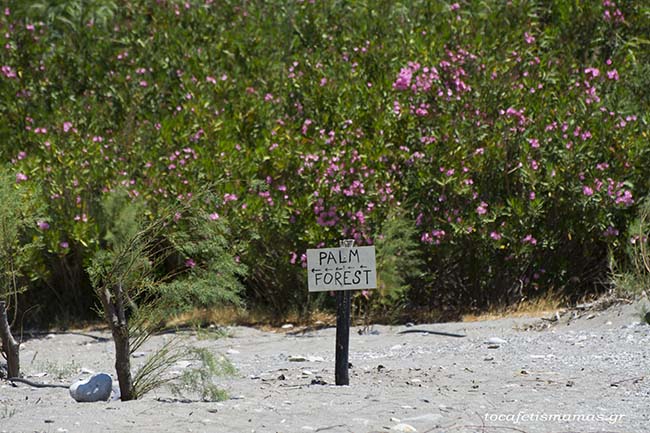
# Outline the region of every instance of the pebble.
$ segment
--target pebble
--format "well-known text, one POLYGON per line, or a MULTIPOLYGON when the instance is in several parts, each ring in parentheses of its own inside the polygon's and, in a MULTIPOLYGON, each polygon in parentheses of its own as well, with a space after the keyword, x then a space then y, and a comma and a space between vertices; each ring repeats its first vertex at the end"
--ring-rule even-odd
POLYGON ((288 357, 288 361, 291 362, 304 362, 308 360, 303 356, 297 355, 296 355, 292 355, 288 357))
POLYGON ((485 341, 486 344, 495 345, 506 344, 508 343, 507 340, 502 339, 497 337, 492 337, 485 341))
POLYGON ((234 349, 228 349, 227 352, 227 354, 239 354, 240 352, 238 350, 234 349))
POLYGON ((282 325, 282 327, 281 328, 286 330, 287 329, 293 329, 294 327, 294 325, 290 323, 289 323, 282 325))

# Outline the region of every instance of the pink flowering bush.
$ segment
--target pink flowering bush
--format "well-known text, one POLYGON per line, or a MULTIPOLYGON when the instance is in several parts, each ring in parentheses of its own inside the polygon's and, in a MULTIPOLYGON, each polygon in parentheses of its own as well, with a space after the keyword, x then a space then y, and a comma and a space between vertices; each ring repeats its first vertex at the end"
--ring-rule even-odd
MULTIPOLYGON (((627 228, 650 185, 647 114, 650 109, 650 56, 644 41, 650 31, 643 7, 633 2, 499 2, 410 2, 408 9, 394 2, 224 1, 220 0, 89 2, 82 8, 66 7, 82 0, 27 2, 8 0, 0 20, 0 158, 10 165, 17 184, 28 187, 47 210, 37 226, 41 268, 32 286, 32 301, 52 306, 54 315, 84 314, 93 300, 84 264, 102 244, 97 219, 102 196, 118 188, 144 203, 151 218, 169 203, 200 201, 203 213, 222 228, 231 253, 250 270, 244 282, 248 302, 282 312, 328 305, 328 295, 306 295, 305 249, 338 245, 339 239, 352 238, 359 245, 376 244, 384 234, 387 216, 394 212, 414 226, 420 269, 400 285, 400 302, 439 308, 486 308, 489 304, 514 302, 552 290, 576 297, 597 289, 607 276, 607 254, 624 257, 627 228)), ((186 266, 192 270, 197 258, 184 257, 186 266)))

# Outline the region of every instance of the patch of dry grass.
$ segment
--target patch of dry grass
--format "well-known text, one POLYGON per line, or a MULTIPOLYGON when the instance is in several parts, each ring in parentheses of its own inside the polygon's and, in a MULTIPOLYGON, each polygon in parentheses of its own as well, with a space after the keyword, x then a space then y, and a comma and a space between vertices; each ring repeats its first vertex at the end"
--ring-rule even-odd
POLYGON ((524 300, 513 306, 501 307, 493 308, 485 312, 466 314, 462 315, 462 322, 468 322, 494 320, 509 317, 543 317, 553 313, 563 308, 564 300, 559 296, 553 293, 546 294, 546 296, 532 300, 524 300))
POLYGON ((208 325, 212 324, 222 325, 250 326, 265 330, 278 328, 285 324, 291 323, 296 327, 307 327, 316 324, 323 324, 332 325, 336 323, 336 315, 328 312, 318 311, 313 312, 307 317, 303 317, 297 313, 293 312, 280 317, 260 309, 244 309, 232 307, 223 307, 212 309, 196 309, 190 312, 179 315, 168 322, 168 326, 197 325, 195 324, 208 325))

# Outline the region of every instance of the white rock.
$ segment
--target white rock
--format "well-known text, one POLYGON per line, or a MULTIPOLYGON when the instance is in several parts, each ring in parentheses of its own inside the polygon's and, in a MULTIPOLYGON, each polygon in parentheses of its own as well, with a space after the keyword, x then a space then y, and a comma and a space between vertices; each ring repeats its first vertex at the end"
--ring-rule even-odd
POLYGON ((294 327, 294 325, 289 323, 282 325, 281 329, 293 329, 294 327))
POLYGON ((508 341, 497 337, 492 337, 485 341, 485 344, 506 344, 507 342, 508 341))
POLYGON ((406 433, 417 433, 417 429, 416 429, 412 426, 408 424, 402 423, 396 425, 391 428, 391 431, 406 433))
POLYGON ((238 350, 234 349, 228 349, 227 352, 227 354, 239 354, 240 352, 238 350))
POLYGON ((113 383, 111 377, 105 373, 98 373, 85 380, 80 380, 72 384, 69 389, 70 395, 78 402, 86 402, 107 401, 111 394, 113 383))

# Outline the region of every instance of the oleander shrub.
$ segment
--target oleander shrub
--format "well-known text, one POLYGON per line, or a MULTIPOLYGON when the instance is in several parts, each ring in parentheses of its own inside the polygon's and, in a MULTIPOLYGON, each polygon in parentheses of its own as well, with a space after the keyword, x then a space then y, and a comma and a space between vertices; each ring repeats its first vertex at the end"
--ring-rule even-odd
POLYGON ((415 251, 422 261, 399 297, 401 304, 458 310, 514 302, 552 292, 578 298, 607 285, 608 255, 621 259, 625 254, 625 233, 650 185, 648 136, 650 8, 642 2, 532 0, 468 2, 393 1, 127 0, 118 3, 83 0, 6 1, 0 14, 0 158, 11 164, 18 183, 28 186, 47 214, 34 239, 41 243, 38 273, 31 282, 30 302, 49 307, 48 317, 84 314, 92 304, 92 290, 84 266, 101 243, 97 215, 102 196, 120 187, 142 202, 151 216, 170 203, 188 201, 209 189, 212 198, 201 201, 200 209, 225 226, 226 242, 249 272, 244 282, 246 300, 279 314, 331 304, 327 295, 311 297, 306 293, 305 249, 320 246, 337 246, 340 239, 353 238, 359 246, 377 243, 393 209, 402 209, 417 231, 415 251))

